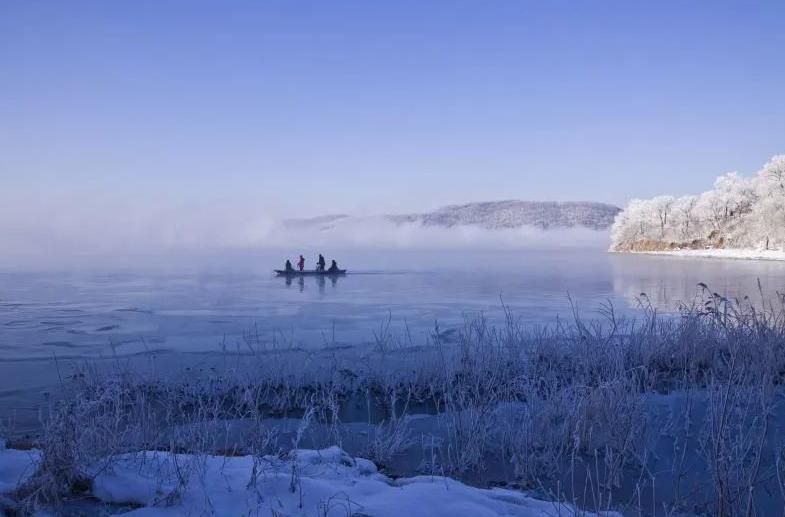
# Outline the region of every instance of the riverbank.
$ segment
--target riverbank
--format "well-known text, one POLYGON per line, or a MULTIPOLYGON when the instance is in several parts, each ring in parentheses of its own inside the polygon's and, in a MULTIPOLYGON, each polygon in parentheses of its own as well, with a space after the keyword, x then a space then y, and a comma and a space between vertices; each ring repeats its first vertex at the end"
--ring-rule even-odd
POLYGON ((777 250, 730 249, 714 248, 710 249, 689 249, 673 250, 651 251, 636 251, 612 252, 615 253, 625 253, 647 255, 661 255, 681 257, 711 258, 722 259, 751 260, 785 261, 785 251, 777 250))

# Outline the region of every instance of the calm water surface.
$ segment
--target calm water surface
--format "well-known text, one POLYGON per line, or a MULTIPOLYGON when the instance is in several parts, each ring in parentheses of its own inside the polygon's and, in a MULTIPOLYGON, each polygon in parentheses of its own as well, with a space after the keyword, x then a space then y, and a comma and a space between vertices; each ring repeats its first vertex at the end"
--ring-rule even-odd
POLYGON ((524 323, 553 323, 556 317, 571 317, 569 295, 585 317, 594 317, 600 304, 610 300, 619 312, 635 315, 637 297, 643 292, 662 311, 674 311, 680 302, 694 299, 699 281, 708 284, 712 290, 727 296, 758 296, 758 278, 768 294, 785 291, 785 263, 609 254, 596 250, 527 251, 486 253, 448 252, 342 253, 339 263, 351 270, 349 275, 335 279, 306 278, 289 281, 271 275, 279 259, 267 254, 237 258, 233 263, 211 264, 182 271, 172 269, 60 272, 0 272, 0 416, 31 409, 37 396, 57 379, 54 358, 63 361, 167 351, 175 355, 211 352, 245 347, 243 334, 251 331, 263 341, 317 347, 329 343, 363 346, 373 342, 373 334, 388 317, 393 331, 403 336, 407 327, 413 340, 425 340, 437 321, 443 330, 460 325, 464 317, 482 312, 497 322, 502 317, 501 300, 524 323))

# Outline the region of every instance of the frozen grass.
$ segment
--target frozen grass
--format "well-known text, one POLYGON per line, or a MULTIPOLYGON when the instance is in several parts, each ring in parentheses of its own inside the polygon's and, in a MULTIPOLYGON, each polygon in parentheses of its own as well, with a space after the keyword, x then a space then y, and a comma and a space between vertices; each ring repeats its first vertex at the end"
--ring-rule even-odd
MULTIPOLYGON (((448 342, 437 327, 429 343, 415 344, 405 336, 399 340, 385 323, 376 334, 376 346, 362 354, 327 344, 324 350, 308 351, 269 345, 253 332, 246 333, 243 354, 224 352, 221 366, 174 376, 161 374, 153 366, 144 372, 127 370, 119 359, 110 371, 87 368, 63 381, 64 396, 45 417, 40 439, 41 459, 35 474, 14 493, 16 512, 61 505, 81 495, 94 494, 96 478, 116 471, 119 459, 156 450, 175 466, 167 471, 171 481, 154 504, 161 506, 173 504, 206 480, 208 460, 216 455, 251 457, 251 484, 264 483, 272 458, 287 458, 290 450, 336 445, 371 459, 390 474, 448 476, 479 485, 503 483, 592 511, 620 510, 634 513, 666 515, 702 512, 718 515, 763 515, 782 508, 785 476, 785 415, 780 404, 785 367, 785 299, 776 305, 721 298, 704 287, 704 297, 682 308, 680 316, 660 317, 642 295, 639 320, 618 319, 611 306, 602 307, 600 320, 584 321, 577 312, 569 323, 561 321, 550 327, 523 327, 508 311, 505 325, 493 327, 482 317, 467 320, 455 339, 448 342), (403 458, 418 454, 417 467, 404 467, 403 458)), ((289 473, 291 493, 302 493, 300 468, 292 462, 289 473)))

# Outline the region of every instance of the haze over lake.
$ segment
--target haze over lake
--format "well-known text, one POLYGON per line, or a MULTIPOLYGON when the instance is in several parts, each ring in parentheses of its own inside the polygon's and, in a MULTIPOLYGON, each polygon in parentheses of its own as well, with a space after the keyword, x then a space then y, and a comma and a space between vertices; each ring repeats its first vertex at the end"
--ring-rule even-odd
POLYGON ((343 251, 336 256, 351 274, 333 279, 288 279, 273 277, 272 270, 281 260, 280 254, 272 252, 236 254, 229 259, 207 260, 178 272, 176 267, 62 272, 0 272, 0 410, 5 414, 31 405, 43 391, 54 389, 58 380, 54 357, 62 368, 68 361, 165 352, 166 360, 176 363, 194 360, 193 353, 219 354, 222 350, 248 352, 249 333, 256 347, 286 346, 313 347, 338 346, 369 347, 389 319, 389 331, 404 344, 425 344, 438 323, 442 336, 449 341, 466 318, 483 312, 494 324, 504 321, 502 301, 523 324, 554 324, 557 318, 573 318, 570 297, 584 318, 597 318, 602 303, 611 302, 619 314, 635 317, 641 292, 663 313, 676 311, 680 303, 694 301, 700 281, 722 296, 759 298, 757 283, 759 278, 769 300, 785 289, 785 262, 747 261, 612 254, 596 248, 480 252, 458 251, 343 251))
POLYGON ((390 319, 391 329, 405 335, 405 328, 418 344, 429 337, 437 321, 442 331, 460 326, 465 315, 484 312, 493 322, 503 317, 502 302, 524 323, 547 324, 572 316, 570 297, 585 318, 598 317, 597 311, 604 302, 611 302, 620 314, 635 315, 639 295, 643 292, 660 312, 675 312, 681 302, 692 303, 701 281, 723 296, 759 299, 758 278, 770 298, 785 290, 785 263, 773 261, 748 261, 609 254, 599 249, 474 252, 461 251, 345 252, 338 256, 351 272, 343 278, 275 278, 271 270, 278 265, 273 254, 234 256, 234 264, 210 264, 185 273, 159 269, 86 272, 0 272, 0 361, 95 357, 143 353, 147 351, 196 352, 219 351, 222 345, 234 349, 250 328, 265 342, 317 348, 329 343, 356 346, 370 345, 383 322, 390 319))

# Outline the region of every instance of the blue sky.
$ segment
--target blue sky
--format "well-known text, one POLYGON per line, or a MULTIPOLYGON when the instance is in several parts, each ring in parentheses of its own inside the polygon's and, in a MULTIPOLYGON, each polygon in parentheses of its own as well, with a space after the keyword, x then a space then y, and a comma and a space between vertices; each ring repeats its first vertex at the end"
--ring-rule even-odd
POLYGON ((705 191, 717 174, 731 170, 753 173, 773 154, 785 152, 785 2, 725 2, 315 1, 112 1, 81 2, 0 1, 0 202, 15 207, 61 203, 63 212, 100 202, 143 211, 147 205, 200 207, 214 202, 288 216, 338 212, 370 213, 419 211, 454 202, 510 198, 606 201, 623 205, 630 197, 705 191))

